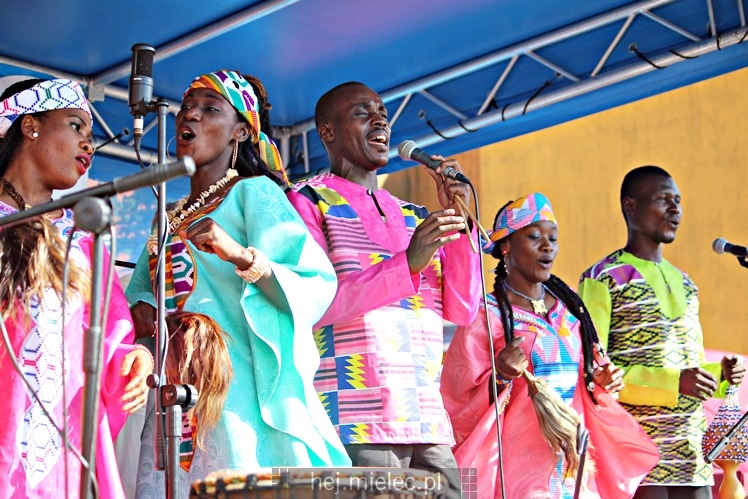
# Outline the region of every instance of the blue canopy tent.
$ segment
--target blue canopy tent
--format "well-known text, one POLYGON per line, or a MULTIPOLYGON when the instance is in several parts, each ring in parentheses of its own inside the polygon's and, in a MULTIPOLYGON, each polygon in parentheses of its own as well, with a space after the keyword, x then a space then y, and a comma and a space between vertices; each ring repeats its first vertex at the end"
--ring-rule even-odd
MULTIPOLYGON (((95 135, 100 144, 132 124, 126 100, 132 44, 145 42, 156 48, 153 95, 168 98, 172 114, 177 111, 181 94, 194 76, 220 68, 236 69, 259 76, 269 90, 275 135, 292 178, 307 176, 326 168, 326 158, 313 126, 314 105, 319 96, 334 85, 351 79, 363 82, 383 94, 393 122, 390 165, 383 171, 392 172, 413 165, 397 158, 396 149, 401 140, 410 139, 436 153, 450 155, 527 133, 748 66, 744 0, 602 0, 590 1, 448 0, 272 0, 168 1, 34 2, 6 0, 0 9, 4 27, 0 34, 0 76, 19 74, 74 78, 84 83, 95 112, 95 135)), ((119 219, 121 258, 134 259, 143 245, 155 204, 152 193, 145 189, 116 199, 115 214, 119 219)), ((126 138, 100 148, 90 176, 100 182, 139 170, 126 138)), ((156 161, 155 115, 150 115, 143 143, 144 162, 156 161)), ((170 201, 183 196, 189 184, 185 179, 169 182, 170 201)), ((171 113, 167 137, 175 134, 171 113)))

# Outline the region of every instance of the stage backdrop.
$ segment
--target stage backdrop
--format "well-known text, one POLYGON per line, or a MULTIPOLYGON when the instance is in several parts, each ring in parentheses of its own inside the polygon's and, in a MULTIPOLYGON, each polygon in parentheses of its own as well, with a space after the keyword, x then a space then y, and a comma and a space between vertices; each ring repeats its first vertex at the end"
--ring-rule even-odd
MULTIPOLYGON (((619 204, 619 190, 623 175, 634 167, 650 164, 661 166, 673 176, 682 193, 683 217, 676 241, 665 248, 665 257, 692 276, 700 290, 701 315, 706 347, 748 354, 748 268, 741 268, 734 257, 716 255, 711 249, 712 240, 721 236, 734 243, 748 246, 748 195, 748 136, 746 127, 748 68, 633 103, 459 155, 458 159, 479 192, 483 225, 490 228, 496 211, 507 201, 533 191, 541 191, 550 198, 559 221, 560 253, 553 271, 570 284, 577 284, 580 273, 602 257, 626 244, 626 230, 619 204)), ((433 183, 421 167, 391 174, 385 181, 386 187, 397 195, 436 208, 433 183)), ((488 288, 492 290, 494 274, 486 273, 488 288)), ((496 266, 493 258, 485 257, 486 269, 496 266)), ((438 146, 429 150, 439 154, 438 146)))

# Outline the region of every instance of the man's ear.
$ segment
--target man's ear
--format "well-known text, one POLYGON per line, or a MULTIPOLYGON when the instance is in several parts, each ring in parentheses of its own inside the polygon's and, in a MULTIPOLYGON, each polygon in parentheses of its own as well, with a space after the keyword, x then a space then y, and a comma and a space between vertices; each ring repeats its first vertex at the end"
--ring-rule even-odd
POLYGON ((320 138, 325 144, 334 141, 334 132, 331 125, 327 123, 317 126, 317 131, 320 138))
POLYGON ((632 198, 628 197, 624 197, 622 203, 622 211, 623 211, 625 215, 630 216, 633 214, 635 207, 635 200, 632 198))

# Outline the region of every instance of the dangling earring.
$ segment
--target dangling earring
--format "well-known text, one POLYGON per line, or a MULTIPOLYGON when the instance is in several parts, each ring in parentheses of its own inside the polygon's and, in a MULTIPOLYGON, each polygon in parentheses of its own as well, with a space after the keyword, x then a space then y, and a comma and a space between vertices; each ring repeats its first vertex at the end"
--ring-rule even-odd
POLYGON ((508 269, 506 263, 506 257, 508 253, 508 251, 503 251, 502 253, 503 259, 502 257, 502 262, 504 269, 505 274, 508 275, 508 269))
POLYGON ((166 152, 167 158, 171 161, 172 159, 169 151, 171 143, 175 140, 176 136, 175 134, 168 142, 166 148, 166 152))
POLYGON ((235 169, 235 167, 238 155, 238 141, 234 143, 233 152, 232 156, 231 169, 235 169))
POLYGON ((38 132, 34 131, 33 130, 32 137, 34 138, 38 138, 39 136, 38 132))

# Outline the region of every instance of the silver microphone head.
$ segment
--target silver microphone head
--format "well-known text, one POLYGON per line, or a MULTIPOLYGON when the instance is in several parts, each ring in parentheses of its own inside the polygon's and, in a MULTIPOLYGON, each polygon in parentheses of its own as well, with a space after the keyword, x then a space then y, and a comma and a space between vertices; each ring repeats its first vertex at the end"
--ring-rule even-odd
POLYGON ((727 240, 723 238, 718 238, 713 242, 712 247, 713 251, 718 254, 723 254, 725 250, 726 245, 729 244, 727 240))
POLYGON ((417 149, 417 144, 412 140, 407 140, 400 143, 398 147, 398 152, 401 159, 406 160, 411 160, 411 154, 416 147, 417 149))

